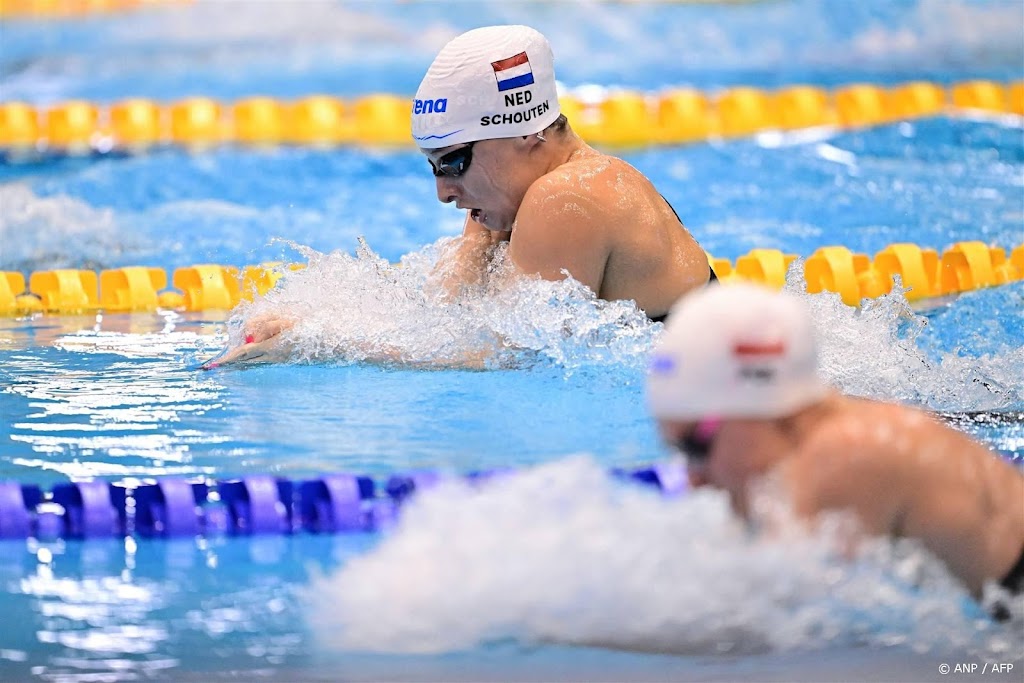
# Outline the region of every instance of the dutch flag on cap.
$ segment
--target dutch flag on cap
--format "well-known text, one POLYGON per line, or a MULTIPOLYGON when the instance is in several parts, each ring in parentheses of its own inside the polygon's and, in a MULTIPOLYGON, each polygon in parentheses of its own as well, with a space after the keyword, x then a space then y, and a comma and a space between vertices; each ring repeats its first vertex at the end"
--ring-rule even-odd
POLYGON ((494 71, 499 92, 526 86, 534 83, 533 73, 525 50, 517 55, 491 63, 494 71))

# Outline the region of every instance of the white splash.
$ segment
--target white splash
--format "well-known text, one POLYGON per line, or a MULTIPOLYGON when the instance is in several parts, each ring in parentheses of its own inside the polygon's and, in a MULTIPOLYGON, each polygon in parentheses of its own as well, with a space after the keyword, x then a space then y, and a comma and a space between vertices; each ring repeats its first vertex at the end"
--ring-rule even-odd
POLYGON ((966 595, 935 560, 912 544, 867 543, 853 561, 840 560, 833 527, 813 536, 795 533, 783 543, 750 536, 730 512, 724 495, 702 490, 680 498, 663 498, 652 491, 616 482, 591 458, 579 455, 496 480, 480 489, 453 480, 420 495, 405 508, 398 527, 374 551, 351 560, 336 575, 316 578, 309 590, 309 618, 320 641, 335 649, 398 652, 436 652, 460 650, 508 638, 524 643, 556 642, 687 653, 720 654, 822 647, 838 644, 903 642, 919 650, 940 650, 954 646, 996 651, 1010 635, 994 625, 974 623, 966 595))
MULTIPOLYGON (((572 278, 557 282, 511 277, 502 251, 498 253, 490 284, 454 300, 439 295, 432 276, 441 253, 453 243, 444 238, 392 264, 376 255, 364 242, 355 255, 339 252, 324 254, 292 244, 309 261, 305 270, 287 271, 278 286, 261 299, 236 309, 231 322, 230 344, 240 343, 246 321, 263 316, 284 316, 298 321, 285 335, 294 348, 293 360, 301 362, 355 362, 385 359, 412 365, 460 365, 460 360, 486 358, 481 367, 526 367, 540 363, 562 368, 567 372, 613 367, 629 382, 641 382, 646 359, 662 327, 651 323, 631 301, 601 301, 572 278)), ((1007 346, 990 349, 982 356, 926 349, 918 342, 927 320, 914 313, 901 290, 872 301, 860 309, 846 306, 835 293, 807 294, 801 261, 795 262, 787 277, 787 289, 803 297, 812 311, 819 340, 821 372, 828 382, 853 395, 906 402, 941 410, 989 410, 1024 403, 1024 348, 1007 346)))
POLYGON ((1019 23, 1024 16, 1018 3, 998 3, 984 4, 945 0, 921 0, 907 22, 901 26, 884 26, 877 22, 855 36, 851 40, 852 58, 870 62, 885 60, 891 63, 930 58, 940 64, 957 64, 965 61, 980 62, 1020 56, 1019 23))
POLYGON ((568 369, 595 364, 640 369, 658 329, 631 301, 606 302, 572 279, 552 283, 532 278, 510 279, 503 252, 498 253, 490 277, 492 285, 480 287, 455 299, 441 295, 432 275, 440 252, 452 243, 447 237, 407 256, 394 265, 374 254, 364 242, 354 256, 343 252, 323 254, 304 247, 295 247, 309 260, 306 269, 287 272, 278 287, 256 302, 240 306, 232 320, 231 342, 238 344, 246 321, 255 317, 282 316, 297 319, 296 326, 284 334, 293 347, 295 360, 351 362, 384 358, 408 364, 453 363, 486 355, 489 367, 551 363, 568 369))
POLYGON ((987 410, 1010 407, 1024 403, 1024 348, 1004 346, 982 356, 961 355, 953 351, 929 352, 918 343, 928 321, 913 311, 902 290, 894 288, 892 293, 866 302, 861 308, 847 307, 835 293, 807 294, 801 260, 790 267, 786 289, 804 297, 810 307, 819 343, 819 368, 824 378, 845 393, 865 397, 891 400, 925 406, 938 410, 987 410))
POLYGON ((78 199, 63 195, 49 197, 36 195, 25 183, 0 184, 0 251, 0 269, 29 271, 37 269, 82 268, 106 264, 113 254, 120 254, 136 247, 135 240, 123 229, 112 210, 95 208, 78 199))

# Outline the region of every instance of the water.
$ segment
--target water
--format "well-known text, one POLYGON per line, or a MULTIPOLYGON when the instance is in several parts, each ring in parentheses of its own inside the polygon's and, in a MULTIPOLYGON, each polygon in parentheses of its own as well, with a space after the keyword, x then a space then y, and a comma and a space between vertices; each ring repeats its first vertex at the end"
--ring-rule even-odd
POLYGON ((199 93, 233 99, 257 93, 286 98, 322 91, 348 96, 379 91, 413 93, 426 66, 443 43, 467 28, 495 23, 528 23, 552 39, 559 78, 570 87, 588 83, 651 90, 688 83, 707 90, 735 84, 772 86, 806 82, 829 85, 860 81, 889 83, 920 78, 944 82, 979 77, 1007 80, 1019 78, 1023 50, 1019 30, 1024 12, 1015 1, 898 0, 832 7, 812 0, 743 3, 731 8, 678 2, 653 8, 643 3, 584 2, 537 7, 527 3, 407 3, 396 1, 369 3, 308 0, 300 13, 273 2, 196 2, 194 6, 60 24, 23 22, 5 36, 3 55, 5 98, 47 102, 63 98, 111 100, 130 94, 164 100, 199 93))
MULTIPOLYGON (((455 309, 423 294, 438 250, 462 225, 458 212, 437 202, 424 158, 412 151, 282 149, 258 152, 227 147, 197 155, 178 150, 0 166, 0 269, 103 268, 142 263, 170 269, 195 263, 301 262, 267 299, 226 314, 113 314, 0 320, 0 477, 49 486, 69 478, 272 473, 294 479, 332 470, 386 475, 423 467, 453 474, 512 465, 525 473, 480 490, 450 484, 417 502, 393 533, 188 541, 0 543, 1 679, 540 680, 969 680, 937 673, 942 662, 1020 662, 1018 626, 994 626, 934 562, 912 545, 864 545, 853 562, 839 561, 830 534, 779 544, 747 538, 712 491, 670 501, 607 479, 609 466, 635 467, 664 457, 643 401, 644 355, 660 331, 628 304, 600 304, 571 284, 528 283, 455 309), (252 314, 301 310, 292 363, 241 371, 198 372, 252 314), (370 352, 396 348, 412 364, 436 360, 438 344, 455 354, 502 337, 516 342, 489 370, 439 370, 360 362, 370 352)), ((723 6, 613 4, 305 3, 301 12, 271 3, 206 3, 79 22, 7 24, 0 44, 2 96, 41 104, 76 96, 105 102, 136 94, 166 101, 196 93, 229 100, 248 95, 410 93, 439 44, 470 25, 524 21, 549 34, 566 87, 595 83, 651 90, 688 83, 711 91, 730 85, 889 83, 924 77, 944 84, 977 77, 1019 79, 1024 50, 1020 3, 924 2, 874 3, 765 2, 723 6)), ((1009 249, 1021 242, 1024 211, 1024 139, 1019 121, 938 118, 859 131, 630 151, 624 156, 653 179, 709 252, 732 259, 757 246, 803 255, 832 243, 870 254, 905 239, 940 250, 959 240, 980 239, 1009 249)), ((857 313, 830 295, 808 296, 823 343, 823 373, 844 391, 955 412, 1024 409, 1024 283, 971 293, 919 317, 897 293, 857 313)), ((1024 456, 1021 422, 957 417, 956 425, 1010 455, 1024 456)))

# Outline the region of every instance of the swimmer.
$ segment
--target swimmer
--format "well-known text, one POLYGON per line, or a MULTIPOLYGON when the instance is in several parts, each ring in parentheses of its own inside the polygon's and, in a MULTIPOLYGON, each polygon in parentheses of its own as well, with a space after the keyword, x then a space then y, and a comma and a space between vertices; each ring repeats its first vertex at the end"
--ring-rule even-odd
POLYGON ((645 176, 624 161, 593 149, 574 133, 559 107, 551 47, 545 37, 527 26, 493 26, 472 30, 447 43, 432 63, 415 96, 412 119, 413 137, 428 161, 435 178, 438 199, 467 211, 464 229, 445 288, 451 292, 484 280, 494 245, 507 241, 509 257, 517 270, 553 281, 571 275, 605 300, 631 299, 652 318, 661 320, 678 297, 706 284, 713 275, 704 252, 683 225, 672 207, 645 176))
POLYGON ((917 538, 977 597, 987 581, 996 581, 1015 594, 1024 591, 1024 475, 992 451, 942 423, 937 416, 905 406, 844 396, 828 387, 817 375, 817 350, 809 314, 800 298, 745 284, 711 288, 685 297, 676 305, 653 354, 648 377, 649 404, 664 440, 684 454, 692 486, 710 485, 727 492, 737 514, 751 518, 751 486, 769 474, 783 487, 798 518, 811 520, 824 511, 851 510, 866 535, 917 538))
MULTIPOLYGON (((662 321, 677 298, 715 279, 704 251, 684 226, 673 208, 643 174, 621 159, 593 149, 574 133, 559 106, 551 47, 543 35, 527 26, 490 26, 463 33, 442 48, 422 80, 412 105, 412 133, 434 176, 438 200, 466 211, 463 233, 440 258, 432 285, 444 296, 457 299, 464 291, 485 283, 498 245, 507 243, 507 256, 517 272, 556 281, 571 276, 605 300, 632 300, 654 321, 662 321)), ((272 347, 278 333, 295 323, 283 317, 254 321, 246 327, 246 344, 228 352, 217 364, 254 360, 280 360, 284 352, 272 347)))

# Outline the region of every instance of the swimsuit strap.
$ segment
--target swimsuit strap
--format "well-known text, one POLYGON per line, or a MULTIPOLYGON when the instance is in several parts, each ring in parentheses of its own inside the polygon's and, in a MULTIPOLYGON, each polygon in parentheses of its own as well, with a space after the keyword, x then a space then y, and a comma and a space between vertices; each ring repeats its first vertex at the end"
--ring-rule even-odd
MULTIPOLYGON (((660 195, 681 225, 683 224, 677 212, 668 200, 662 195, 660 195)), ((718 281, 717 275, 716 274, 709 264, 709 278, 708 285, 718 281)), ((648 316, 652 322, 665 322, 668 316, 667 314, 659 316, 648 316)))
POLYGON ((665 198, 663 194, 661 194, 662 199, 663 199, 670 209, 678 221, 682 224, 681 219, 676 211, 669 201, 665 198))
POLYGON ((1019 594, 1024 592, 1024 549, 1023 547, 1021 553, 1017 561, 1004 578, 1000 581, 1000 585, 1004 587, 1014 594, 1019 594))
MULTIPOLYGON (((1022 548, 1021 554, 1015 564, 1006 575, 998 584, 1014 595, 1019 595, 1024 593, 1024 548, 1022 548)), ((995 621, 1000 622, 1006 622, 1010 620, 1012 616, 1011 612, 1004 602, 1000 600, 990 607, 990 614, 995 621)))

